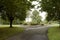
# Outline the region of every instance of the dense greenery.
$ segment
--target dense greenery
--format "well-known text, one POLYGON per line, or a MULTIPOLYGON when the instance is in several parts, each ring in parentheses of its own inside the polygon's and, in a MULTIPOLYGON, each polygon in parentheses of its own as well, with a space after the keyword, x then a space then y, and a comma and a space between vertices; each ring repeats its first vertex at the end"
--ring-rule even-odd
POLYGON ((10 27, 12 27, 12 24, 15 18, 16 19, 24 20, 26 16, 26 11, 31 7, 31 3, 29 1, 25 0, 0 0, 0 4, 2 5, 0 5, 1 17, 2 19, 7 20, 10 22, 10 27))
POLYGON ((32 14, 34 15, 31 16, 32 20, 32 24, 40 24, 41 20, 41 16, 39 16, 39 12, 36 10, 34 10, 32 14))
POLYGON ((59 22, 59 27, 60 25, 60 0, 41 0, 41 10, 47 12, 48 14, 46 19, 48 20, 46 21, 52 21, 50 20, 57 21, 59 22))
POLYGON ((48 21, 53 20, 60 20, 60 0, 41 0, 41 3, 42 11, 46 11, 48 14, 47 19, 48 21))

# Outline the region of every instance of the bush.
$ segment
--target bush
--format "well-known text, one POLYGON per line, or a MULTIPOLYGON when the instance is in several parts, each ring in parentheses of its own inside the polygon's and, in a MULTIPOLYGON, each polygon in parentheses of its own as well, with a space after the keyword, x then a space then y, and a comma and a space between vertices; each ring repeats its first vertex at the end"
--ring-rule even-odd
POLYGON ((43 26, 44 26, 44 24, 40 24, 43 26))

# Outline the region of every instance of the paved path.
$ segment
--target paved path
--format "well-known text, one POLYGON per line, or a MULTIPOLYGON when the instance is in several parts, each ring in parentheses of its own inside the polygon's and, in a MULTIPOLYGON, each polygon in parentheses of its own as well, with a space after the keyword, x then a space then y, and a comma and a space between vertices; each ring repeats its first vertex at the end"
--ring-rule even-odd
POLYGON ((48 40, 48 36, 47 35, 48 31, 48 27, 37 27, 33 28, 35 27, 31 28, 33 27, 29 28, 25 29, 25 30, 22 34, 18 34, 6 39, 7 40, 48 40))

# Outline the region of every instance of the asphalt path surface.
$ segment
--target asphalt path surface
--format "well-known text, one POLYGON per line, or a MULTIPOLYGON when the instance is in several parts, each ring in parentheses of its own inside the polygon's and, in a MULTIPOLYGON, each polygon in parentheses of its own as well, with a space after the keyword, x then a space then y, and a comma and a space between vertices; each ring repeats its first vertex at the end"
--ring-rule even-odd
POLYGON ((17 35, 15 35, 10 37, 5 40, 48 40, 48 36, 47 35, 48 31, 48 27, 44 27, 40 26, 42 27, 38 26, 31 26, 33 27, 26 28, 24 32, 20 34, 19 32, 17 35))

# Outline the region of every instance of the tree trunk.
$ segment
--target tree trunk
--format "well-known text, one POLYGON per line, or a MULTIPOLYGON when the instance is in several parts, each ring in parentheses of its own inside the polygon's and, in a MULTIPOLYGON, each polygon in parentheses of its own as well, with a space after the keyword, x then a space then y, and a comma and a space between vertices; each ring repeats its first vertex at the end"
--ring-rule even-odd
POLYGON ((14 19, 13 17, 10 17, 9 21, 10 19, 10 28, 12 28, 12 24, 14 19))
POLYGON ((10 28, 12 28, 12 26, 13 20, 10 20, 10 28))

